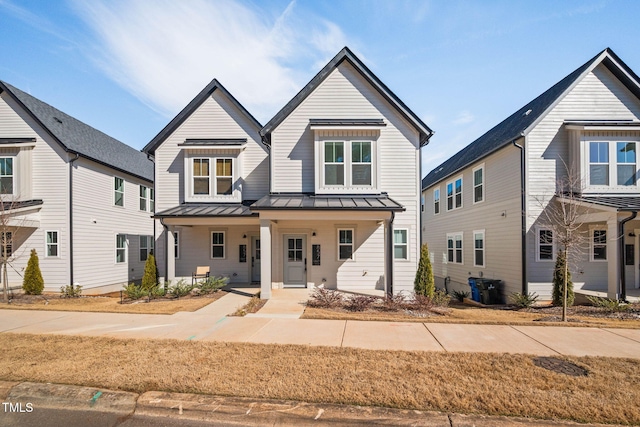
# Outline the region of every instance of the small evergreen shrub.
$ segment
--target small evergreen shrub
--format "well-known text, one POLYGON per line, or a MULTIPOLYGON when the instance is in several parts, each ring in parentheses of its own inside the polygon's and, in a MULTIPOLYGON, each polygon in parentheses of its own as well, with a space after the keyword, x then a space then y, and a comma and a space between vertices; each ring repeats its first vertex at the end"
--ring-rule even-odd
POLYGON ((451 299, 450 295, 444 290, 436 290, 432 298, 433 302, 434 305, 438 307, 448 307, 449 303, 450 303, 451 299))
POLYGON ((427 244, 422 244, 421 250, 420 259, 414 282, 414 289, 416 294, 418 294, 430 297, 434 295, 435 289, 435 284, 432 265, 431 265, 428 248, 427 244))
POLYGON ((228 283, 229 278, 225 277, 210 277, 199 282, 196 286, 199 288, 200 294, 208 294, 218 292, 222 288, 228 283))
MULTIPOLYGON (((558 253, 553 275, 553 280, 552 303, 556 306, 563 306, 564 290, 564 285, 566 261, 564 251, 558 253)), ((572 306, 575 299, 573 288, 573 284, 571 280, 571 273, 567 268, 567 306, 572 306)))
POLYGON ((520 308, 529 308, 533 306, 538 299, 538 295, 534 293, 526 293, 528 294, 520 293, 514 293, 509 296, 513 304, 520 308))
POLYGON ((192 291, 194 287, 190 284, 188 284, 184 279, 180 279, 176 284, 169 287, 167 292, 177 298, 179 298, 188 295, 192 291))
POLYGON ((133 283, 123 286, 123 292, 125 297, 131 300, 137 300, 144 297, 148 295, 148 292, 140 286, 133 283))
POLYGON ((587 296, 587 298, 594 307, 598 307, 603 309, 608 312, 620 312, 629 310, 629 305, 616 300, 594 296, 587 296))
POLYGON ((467 291, 453 291, 453 295, 459 302, 463 302, 466 297, 467 299, 470 295, 471 294, 467 291))
POLYGON ((42 294, 44 287, 44 282, 39 265, 39 261, 37 253, 35 249, 32 248, 23 279, 23 289, 26 295, 38 295, 42 294))
POLYGON ((149 253, 145 264, 143 277, 142 279, 141 288, 147 291, 149 291, 158 286, 158 274, 156 262, 153 253, 149 253))
POLYGON ((73 285, 67 285, 65 286, 61 286, 60 290, 61 296, 61 298, 77 298, 81 296, 82 290, 82 286, 80 285, 71 286, 73 285))

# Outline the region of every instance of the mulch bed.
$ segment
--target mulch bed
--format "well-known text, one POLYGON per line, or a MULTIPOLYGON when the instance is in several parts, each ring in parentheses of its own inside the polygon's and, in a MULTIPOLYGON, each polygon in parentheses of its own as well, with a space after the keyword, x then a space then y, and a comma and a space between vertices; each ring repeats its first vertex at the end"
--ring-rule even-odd
MULTIPOLYGON (((623 311, 610 311, 605 308, 583 305, 568 307, 567 312, 567 316, 578 316, 605 319, 632 320, 640 320, 640 303, 629 304, 627 310, 623 311)), ((538 321, 561 321, 562 307, 549 306, 543 307, 535 307, 519 310, 521 311, 544 315, 547 317, 538 321)), ((568 321, 579 321, 574 319, 568 321)))

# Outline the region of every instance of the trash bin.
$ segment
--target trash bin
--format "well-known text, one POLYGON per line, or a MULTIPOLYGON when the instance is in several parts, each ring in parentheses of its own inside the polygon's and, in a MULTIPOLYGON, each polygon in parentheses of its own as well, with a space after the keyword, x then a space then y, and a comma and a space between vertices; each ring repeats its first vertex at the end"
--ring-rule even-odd
POLYGON ((493 279, 475 279, 476 285, 478 290, 481 303, 487 305, 496 304, 500 304, 502 301, 501 297, 500 292, 501 281, 493 279))
POLYGON ((479 302, 481 301, 480 297, 480 293, 478 288, 477 285, 477 281, 482 279, 472 277, 468 277, 468 282, 471 288, 471 296, 473 301, 479 302))

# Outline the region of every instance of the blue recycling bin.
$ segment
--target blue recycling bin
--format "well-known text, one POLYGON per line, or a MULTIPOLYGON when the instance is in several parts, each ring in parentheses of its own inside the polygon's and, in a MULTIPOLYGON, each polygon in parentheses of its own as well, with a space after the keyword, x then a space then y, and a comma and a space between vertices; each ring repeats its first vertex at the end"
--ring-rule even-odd
POLYGON ((480 294, 479 289, 478 289, 476 280, 478 280, 478 278, 472 277, 468 277, 468 282, 471 288, 471 296, 473 301, 480 302, 480 294))

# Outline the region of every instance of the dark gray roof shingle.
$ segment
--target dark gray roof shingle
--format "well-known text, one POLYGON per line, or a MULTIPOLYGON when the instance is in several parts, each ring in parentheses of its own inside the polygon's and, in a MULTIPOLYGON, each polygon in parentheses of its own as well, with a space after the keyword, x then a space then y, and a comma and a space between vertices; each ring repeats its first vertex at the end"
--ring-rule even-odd
POLYGON ((66 151, 76 154, 153 183, 153 164, 145 154, 105 134, 65 113, 5 82, 0 81, 0 89, 8 93, 38 122, 59 142, 66 151))
MULTIPOLYGON (((509 144, 520 137, 525 130, 535 122, 550 106, 555 103, 570 86, 605 52, 612 56, 625 70, 635 76, 631 70, 608 48, 595 56, 549 89, 504 120, 440 165, 429 172, 422 182, 422 189, 425 189, 446 178, 495 151, 509 144)), ((605 63, 609 67, 611 64, 605 63)))

